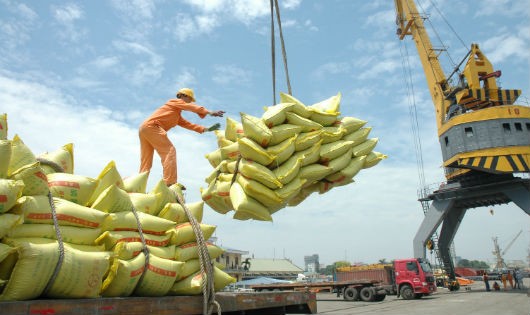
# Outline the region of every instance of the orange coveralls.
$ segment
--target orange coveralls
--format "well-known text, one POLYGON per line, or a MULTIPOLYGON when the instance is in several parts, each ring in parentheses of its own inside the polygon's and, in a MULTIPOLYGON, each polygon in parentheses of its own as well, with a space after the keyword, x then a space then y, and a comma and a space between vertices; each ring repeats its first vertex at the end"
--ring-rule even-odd
POLYGON ((201 133, 205 132, 206 127, 189 122, 181 116, 181 111, 188 111, 196 113, 199 117, 204 118, 208 113, 208 109, 193 103, 187 103, 180 99, 170 99, 168 102, 159 108, 149 117, 142 123, 139 129, 139 134, 141 149, 141 155, 140 172, 150 171, 152 165, 154 150, 160 155, 163 168, 163 180, 168 186, 177 182, 177 169, 176 150, 167 135, 167 131, 177 125, 196 132, 201 133))

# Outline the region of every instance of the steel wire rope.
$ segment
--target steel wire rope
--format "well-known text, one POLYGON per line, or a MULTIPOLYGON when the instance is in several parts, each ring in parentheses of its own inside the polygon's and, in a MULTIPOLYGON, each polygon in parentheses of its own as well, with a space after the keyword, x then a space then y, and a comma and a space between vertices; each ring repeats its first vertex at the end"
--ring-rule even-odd
POLYGON ((143 230, 141 224, 138 213, 137 213, 136 209, 133 205, 131 211, 132 211, 135 217, 137 223, 138 231, 142 245, 142 250, 145 256, 144 269, 144 271, 140 277, 140 278, 137 283, 141 283, 142 281, 149 269, 149 254, 150 256, 149 250, 147 246, 147 243, 143 234, 143 230))
POLYGON ((53 197, 50 190, 47 195, 49 204, 50 204, 53 223, 59 248, 59 258, 53 273, 44 290, 43 291, 42 295, 46 295, 51 288, 54 283, 55 282, 64 260, 65 254, 64 245, 61 232, 60 230, 56 212, 55 203, 54 205, 53 197))
POLYGON ((273 100, 273 104, 276 104, 276 74, 275 67, 276 69, 275 54, 275 38, 274 15, 274 9, 276 12, 276 16, 280 38, 285 75, 286 75, 286 81, 288 92, 292 96, 292 91, 289 74, 288 67, 288 63, 287 56, 283 34, 281 19, 280 10, 278 0, 270 0, 271 16, 271 52, 272 68, 273 100))
POLYGON ((200 265, 200 270, 203 277, 201 284, 203 295, 203 314, 206 315, 212 314, 214 305, 217 309, 217 314, 222 315, 220 304, 215 299, 215 293, 213 273, 213 266, 202 231, 198 222, 186 205, 183 199, 178 193, 174 192, 176 198, 178 202, 184 210, 195 234, 200 265), (206 276, 206 281, 204 280, 204 276, 206 276))

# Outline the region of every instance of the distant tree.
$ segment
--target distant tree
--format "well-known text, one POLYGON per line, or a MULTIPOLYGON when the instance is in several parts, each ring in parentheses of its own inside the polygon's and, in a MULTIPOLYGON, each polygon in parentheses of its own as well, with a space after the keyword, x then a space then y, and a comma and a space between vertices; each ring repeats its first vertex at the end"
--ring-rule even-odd
POLYGON ((328 275, 332 275, 336 272, 337 268, 342 267, 349 266, 352 264, 346 261, 337 261, 330 265, 327 265, 323 271, 323 274, 328 275))
POLYGON ((385 259, 387 258, 383 258, 378 260, 379 264, 388 264, 389 262, 385 259))
POLYGON ((467 259, 462 259, 458 261, 457 266, 462 267, 471 267, 471 264, 469 260, 467 259))
POLYGON ((478 269, 489 269, 489 265, 486 262, 482 261, 474 260, 462 259, 458 261, 457 265, 458 267, 462 267, 478 269))

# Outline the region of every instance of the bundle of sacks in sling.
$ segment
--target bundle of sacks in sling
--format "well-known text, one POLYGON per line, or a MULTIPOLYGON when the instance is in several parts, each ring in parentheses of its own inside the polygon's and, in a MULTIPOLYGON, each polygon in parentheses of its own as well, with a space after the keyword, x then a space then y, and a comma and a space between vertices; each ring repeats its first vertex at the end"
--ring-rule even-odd
POLYGON ((235 209, 233 219, 272 221, 271 214, 285 207, 298 205, 314 192, 324 193, 335 187, 342 186, 353 182, 353 178, 360 170, 372 167, 387 156, 373 150, 379 138, 368 138, 372 127, 365 127, 366 121, 353 117, 340 117, 340 93, 314 105, 306 106, 291 95, 280 93, 281 103, 266 108, 261 118, 241 113, 241 123, 227 117, 226 130, 217 132, 218 148, 205 156, 215 169, 205 180, 208 185, 207 189, 201 189, 202 199, 214 210, 223 214, 235 209))
MULTIPOLYGON (((202 294, 202 281, 210 281, 201 270, 196 237, 186 213, 190 213, 199 225, 206 240, 214 233, 216 226, 201 223, 203 212, 203 201, 192 203, 183 202, 188 211, 178 202, 177 193, 183 199, 182 193, 177 185, 167 187, 162 180, 147 194, 146 189, 148 174, 144 173, 125 178, 121 177, 113 160, 106 166, 97 178, 74 174, 73 145, 68 144, 53 152, 35 156, 16 134, 12 140, 7 140, 7 114, 1 114, 0 122, 0 300, 27 300, 41 297, 56 298, 82 298, 144 296, 185 295, 202 294)), ((220 269, 221 265, 214 265, 213 277, 215 290, 219 290, 236 280, 220 269)), ((212 260, 220 256, 224 249, 208 242, 206 246, 212 260)))

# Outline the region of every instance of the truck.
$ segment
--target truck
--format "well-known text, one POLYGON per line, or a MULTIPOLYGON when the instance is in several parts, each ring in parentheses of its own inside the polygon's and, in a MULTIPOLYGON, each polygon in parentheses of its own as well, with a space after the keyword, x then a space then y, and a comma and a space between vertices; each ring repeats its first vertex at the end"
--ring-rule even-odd
POLYGON ((342 267, 338 268, 334 278, 338 281, 344 281, 367 280, 376 282, 390 295, 394 294, 405 299, 412 299, 430 295, 437 290, 433 273, 430 263, 422 258, 410 258, 406 259, 396 259, 390 264, 382 264, 363 266, 356 266, 342 267))

